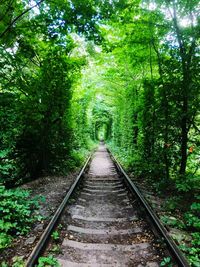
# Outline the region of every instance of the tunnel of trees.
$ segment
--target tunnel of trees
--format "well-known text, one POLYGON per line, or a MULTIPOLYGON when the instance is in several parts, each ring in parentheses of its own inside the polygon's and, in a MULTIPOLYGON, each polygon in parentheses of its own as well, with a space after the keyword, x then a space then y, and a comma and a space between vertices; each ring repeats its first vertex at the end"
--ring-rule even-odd
POLYGON ((199 2, 195 0, 161 0, 83 0, 31 0, 14 1, 2 0, 0 4, 0 138, 0 183, 8 188, 35 179, 45 174, 66 173, 83 163, 89 152, 103 139, 125 168, 136 177, 151 182, 161 195, 173 191, 169 205, 184 203, 183 208, 188 229, 192 229, 194 252, 190 252, 190 261, 195 266, 199 266, 197 245, 200 241, 198 214, 200 210, 199 201, 200 167, 200 99, 199 32, 199 2))

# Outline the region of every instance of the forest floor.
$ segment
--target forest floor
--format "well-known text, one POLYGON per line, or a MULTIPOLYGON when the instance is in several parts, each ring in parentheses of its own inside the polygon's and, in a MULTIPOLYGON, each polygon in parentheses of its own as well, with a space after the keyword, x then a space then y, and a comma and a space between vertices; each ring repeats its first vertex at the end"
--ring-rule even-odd
POLYGON ((57 208, 63 199, 70 186, 78 174, 79 170, 77 170, 65 176, 49 176, 41 177, 36 180, 20 186, 19 188, 29 190, 31 191, 31 198, 36 198, 40 197, 44 200, 40 201, 39 214, 42 218, 41 220, 34 223, 29 233, 25 236, 19 236, 13 241, 12 246, 4 250, 2 254, 0 254, 0 263, 4 261, 9 265, 7 266, 12 266, 14 262, 27 259, 40 237, 51 218, 57 208))
MULTIPOLYGON (((181 246, 186 245, 189 247, 191 246, 192 237, 191 232, 184 230, 180 227, 180 224, 184 224, 183 221, 183 211, 181 211, 178 207, 173 211, 172 212, 166 204, 171 197, 173 197, 174 192, 168 192, 166 195, 162 194, 162 196, 157 194, 155 189, 153 186, 149 185, 149 182, 142 180, 139 178, 137 178, 132 175, 130 175, 134 181, 134 182, 140 190, 145 198, 149 203, 158 216, 168 232, 168 233, 175 242, 177 246, 181 246)), ((183 250, 182 252, 186 255, 184 256, 188 257, 187 253, 185 254, 183 250)))

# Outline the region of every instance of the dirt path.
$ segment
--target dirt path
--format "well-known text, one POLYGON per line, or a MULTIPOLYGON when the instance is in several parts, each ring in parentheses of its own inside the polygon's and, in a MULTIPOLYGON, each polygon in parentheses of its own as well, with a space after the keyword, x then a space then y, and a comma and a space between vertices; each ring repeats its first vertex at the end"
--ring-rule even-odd
POLYGON ((136 199, 131 199, 127 190, 124 186, 106 149, 103 145, 100 145, 91 162, 89 171, 83 183, 83 187, 79 194, 75 203, 66 209, 61 221, 62 225, 66 225, 65 237, 62 243, 61 251, 57 258, 62 267, 85 267, 116 266, 159 267, 162 257, 163 251, 155 245, 155 237, 150 230, 150 227, 138 212, 138 205, 136 199))

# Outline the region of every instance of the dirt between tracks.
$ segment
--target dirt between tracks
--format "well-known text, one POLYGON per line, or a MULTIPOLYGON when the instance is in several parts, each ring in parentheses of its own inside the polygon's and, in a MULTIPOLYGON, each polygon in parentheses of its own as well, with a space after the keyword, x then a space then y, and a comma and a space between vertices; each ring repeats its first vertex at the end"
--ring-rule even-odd
MULTIPOLYGON (((18 236, 13 242, 11 247, 7 249, 0 253, 0 266, 2 266, 1 263, 5 261, 9 267, 13 266, 13 262, 15 261, 16 257, 20 257, 22 260, 26 260, 39 239, 44 230, 51 218, 57 208, 63 199, 70 186, 76 177, 80 170, 77 170, 66 176, 48 176, 39 178, 36 180, 20 186, 20 188, 24 189, 31 190, 31 198, 40 196, 44 197, 44 202, 43 200, 40 204, 39 214, 43 217, 41 221, 35 223, 31 228, 31 230, 27 236, 18 236)), ((17 266, 23 266, 21 265, 14 265, 17 266)))

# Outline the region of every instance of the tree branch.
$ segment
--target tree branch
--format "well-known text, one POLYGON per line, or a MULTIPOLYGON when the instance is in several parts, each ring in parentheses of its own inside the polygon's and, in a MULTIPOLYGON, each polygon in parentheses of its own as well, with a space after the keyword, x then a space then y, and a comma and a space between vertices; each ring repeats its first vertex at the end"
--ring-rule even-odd
POLYGON ((37 6, 39 6, 43 1, 44 3, 44 0, 40 0, 39 2, 29 8, 25 10, 19 15, 15 18, 14 18, 10 24, 11 25, 8 25, 6 29, 0 34, 0 38, 2 38, 11 28, 19 19, 31 10, 37 6))

